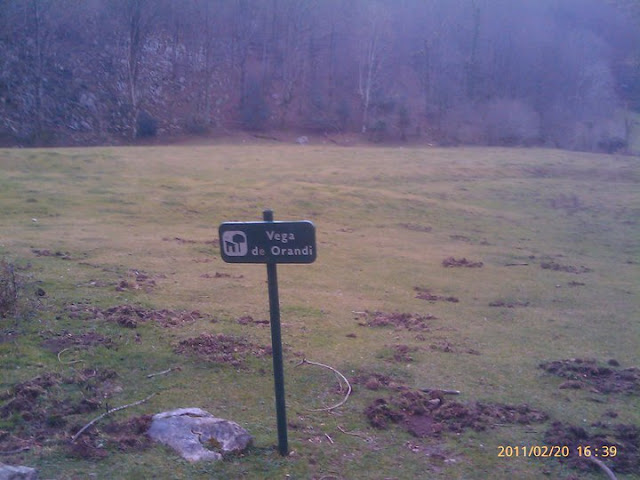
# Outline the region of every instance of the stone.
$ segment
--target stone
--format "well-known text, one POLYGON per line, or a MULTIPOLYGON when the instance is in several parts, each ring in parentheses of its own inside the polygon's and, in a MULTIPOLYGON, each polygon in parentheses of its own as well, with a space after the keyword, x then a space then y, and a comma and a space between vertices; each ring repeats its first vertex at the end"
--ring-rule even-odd
POLYGON ((193 463, 201 461, 217 461, 226 455, 240 453, 244 451, 252 444, 253 438, 247 431, 235 422, 215 417, 210 413, 199 408, 181 408, 160 413, 153 416, 151 425, 147 433, 154 441, 168 445, 178 452, 186 460, 193 463))
POLYGON ((307 144, 309 141, 308 137, 306 136, 301 136, 297 138, 296 141, 298 144, 303 145, 307 144))
POLYGON ((12 466, 0 463, 0 480, 38 480, 38 474, 36 469, 30 467, 22 466, 12 466))

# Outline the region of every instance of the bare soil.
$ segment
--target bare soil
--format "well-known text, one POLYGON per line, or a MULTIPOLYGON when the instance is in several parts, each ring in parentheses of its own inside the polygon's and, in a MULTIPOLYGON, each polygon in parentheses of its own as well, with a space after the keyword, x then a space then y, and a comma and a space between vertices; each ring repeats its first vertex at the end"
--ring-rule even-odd
POLYGON ((563 265, 554 261, 550 261, 548 262, 542 262, 540 265, 542 269, 546 269, 570 273, 579 274, 587 273, 593 271, 589 268, 584 266, 563 265))
POLYGON ((84 304, 71 304, 66 308, 71 318, 89 318, 113 322, 127 328, 136 328, 140 322, 153 322, 165 328, 175 328, 207 317, 198 311, 180 311, 164 309, 157 310, 126 304, 104 309, 84 304))
POLYGON ((33 248, 31 251, 38 257, 56 257, 65 260, 72 260, 71 254, 69 252, 57 251, 53 252, 48 249, 39 249, 33 248))
POLYGON ((442 261, 442 266, 448 268, 455 267, 478 268, 483 267, 483 262, 471 261, 465 258, 457 259, 453 257, 448 257, 442 261))
POLYGON ((116 287, 116 291, 138 290, 142 290, 147 293, 150 293, 157 285, 156 280, 166 278, 164 274, 152 275, 137 269, 130 269, 125 278, 120 279, 116 287))
POLYGON ((252 343, 245 337, 222 334, 202 334, 200 336, 181 341, 174 350, 176 353, 186 355, 194 355, 207 361, 214 363, 230 364, 237 367, 243 366, 247 357, 251 355, 260 358, 271 354, 271 347, 257 345, 252 343))
POLYGON ((518 307, 525 307, 529 306, 529 301, 511 301, 499 299, 489 302, 488 306, 493 307, 515 308, 518 307))
POLYGON ((412 362, 413 358, 410 354, 418 350, 417 347, 410 346, 403 344, 399 344, 391 346, 392 353, 391 360, 398 362, 405 363, 412 362))
MULTIPOLYGON (((122 452, 141 451, 151 446, 152 442, 145 432, 151 427, 152 415, 143 415, 135 417, 131 417, 123 421, 107 423, 102 426, 96 426, 85 432, 75 442, 67 444, 67 451, 70 456, 87 459, 99 459, 107 457, 111 451, 116 450, 122 452)), ((83 427, 78 426, 75 430, 83 427)))
POLYGON ((567 445, 571 451, 569 457, 559 459, 572 467, 581 470, 598 470, 597 466, 586 458, 578 456, 578 447, 589 447, 592 453, 602 461, 610 468, 617 473, 637 473, 640 469, 640 429, 637 425, 625 424, 610 425, 600 422, 591 426, 591 432, 580 426, 576 426, 557 421, 546 431, 544 439, 547 445, 567 445), (602 456, 606 452, 612 452, 611 447, 616 447, 616 455, 602 456), (608 450, 603 448, 608 446, 608 450))
POLYGON ((75 334, 67 331, 57 333, 53 333, 41 342, 41 346, 45 349, 54 353, 58 353, 64 349, 73 347, 87 349, 85 348, 94 347, 100 345, 111 348, 115 345, 113 339, 95 332, 88 332, 80 334, 75 334))
POLYGON ((393 390, 400 389, 405 389, 406 385, 401 381, 390 376, 373 372, 364 372, 357 374, 352 380, 353 385, 361 385, 370 390, 389 389, 393 390))
POLYGON ((462 354, 462 353, 474 355, 480 355, 479 351, 472 348, 468 348, 456 345, 452 343, 446 339, 442 339, 435 342, 430 345, 430 349, 441 352, 448 353, 462 354))
POLYGON ((640 393, 640 367, 620 368, 619 363, 613 359, 608 361, 605 365, 595 359, 577 359, 558 360, 541 363, 539 367, 551 374, 568 379, 558 388, 585 389, 597 393, 608 394, 615 393, 636 394, 640 393))
POLYGON ((523 424, 540 423, 546 421, 549 416, 545 413, 534 409, 526 405, 512 405, 476 402, 468 403, 462 403, 448 400, 442 392, 434 391, 427 393, 418 390, 404 389, 388 398, 377 398, 365 410, 365 415, 372 427, 384 429, 393 424, 397 424, 413 435, 420 438, 438 436, 444 432, 451 432, 460 433, 468 429, 482 431, 502 424, 523 424))
POLYGON ((416 298, 434 302, 437 301, 443 301, 455 303, 459 302, 459 298, 452 296, 448 296, 440 295, 432 293, 430 289, 428 288, 416 286, 414 289, 417 293, 416 298))
POLYGON ((71 376, 63 376, 57 373, 45 373, 35 378, 15 385, 0 396, 0 418, 15 422, 16 426, 11 432, 0 431, 0 453, 14 452, 16 456, 22 451, 57 442, 67 442, 73 432, 77 431, 84 425, 71 425, 72 416, 93 412, 101 408, 105 401, 121 388, 117 382, 117 374, 112 370, 102 370, 84 369, 71 376))
POLYGON ((252 317, 247 315, 248 316, 244 316, 237 318, 236 322, 241 325, 249 325, 268 326, 270 323, 270 321, 265 319, 260 320, 260 319, 257 320, 252 317))
POLYGON ((432 227, 423 225, 407 223, 400 223, 399 226, 408 230, 413 231, 419 232, 423 232, 427 233, 432 231, 432 227))
POLYGON ((356 318, 359 322, 357 325, 369 327, 393 327, 401 329, 414 330, 429 330, 430 326, 429 321, 437 318, 431 314, 423 315, 408 313, 388 313, 376 311, 376 312, 365 311, 358 314, 356 318))

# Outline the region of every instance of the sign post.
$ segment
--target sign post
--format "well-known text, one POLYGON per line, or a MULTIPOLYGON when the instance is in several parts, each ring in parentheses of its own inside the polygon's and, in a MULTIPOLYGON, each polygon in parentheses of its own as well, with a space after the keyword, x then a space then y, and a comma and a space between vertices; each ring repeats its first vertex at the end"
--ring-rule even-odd
POLYGON ((267 271, 271 334, 278 436, 278 449, 282 456, 288 455, 288 445, 285 394, 279 299, 277 277, 277 263, 313 263, 316 257, 315 228, 310 221, 282 222, 274 222, 272 210, 264 210, 263 215, 263 222, 228 222, 220 225, 219 234, 222 259, 228 263, 266 263, 267 271))

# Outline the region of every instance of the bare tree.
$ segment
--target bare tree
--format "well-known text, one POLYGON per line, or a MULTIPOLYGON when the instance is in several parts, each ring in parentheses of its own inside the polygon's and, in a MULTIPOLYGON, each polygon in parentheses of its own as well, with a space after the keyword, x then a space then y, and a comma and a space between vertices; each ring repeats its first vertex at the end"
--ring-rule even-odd
POLYGON ((363 27, 359 41, 361 49, 358 61, 358 95, 360 96, 362 109, 361 132, 365 133, 369 126, 369 117, 373 94, 375 90, 381 87, 381 79, 386 51, 387 41, 385 37, 384 12, 379 4, 365 5, 362 21, 363 27))

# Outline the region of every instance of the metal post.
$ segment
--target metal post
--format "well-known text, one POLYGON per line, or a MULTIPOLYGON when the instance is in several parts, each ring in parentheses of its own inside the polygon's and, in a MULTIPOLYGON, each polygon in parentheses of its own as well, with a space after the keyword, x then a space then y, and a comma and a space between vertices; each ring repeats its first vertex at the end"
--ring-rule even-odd
MULTIPOLYGON (((273 262, 266 263, 267 268, 268 290, 269 298, 272 350, 275 390, 279 453, 283 456, 288 456, 287 426, 285 396, 282 346, 281 337, 280 312, 277 277, 277 264, 273 262)), ((272 222, 274 218, 272 209, 263 211, 263 220, 266 222, 272 222)))

